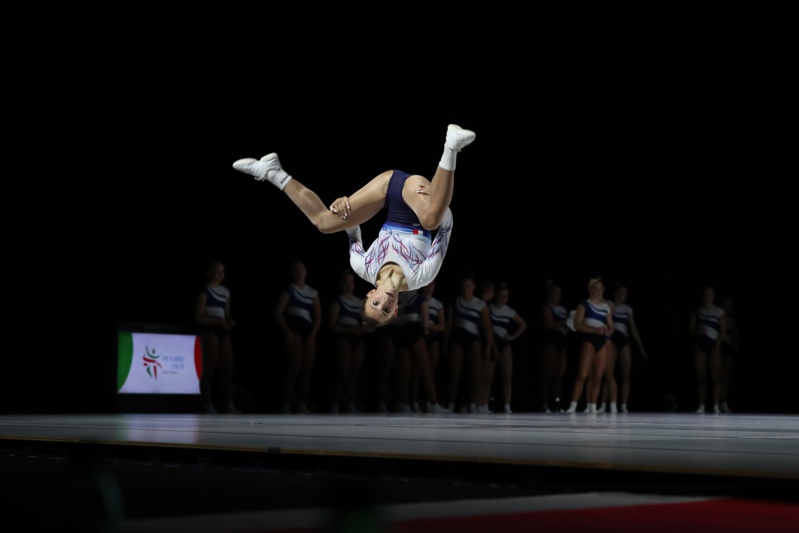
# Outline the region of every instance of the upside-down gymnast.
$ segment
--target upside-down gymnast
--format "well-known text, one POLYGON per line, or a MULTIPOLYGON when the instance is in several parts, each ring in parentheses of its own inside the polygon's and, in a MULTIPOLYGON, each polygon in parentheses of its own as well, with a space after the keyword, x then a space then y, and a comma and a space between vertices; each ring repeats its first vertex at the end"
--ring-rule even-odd
POLYGON ((349 240, 351 266, 356 273, 375 287, 367 293, 362 313, 363 327, 368 331, 388 324, 397 313, 398 293, 423 287, 436 278, 446 254, 453 225, 452 213, 449 207, 453 194, 457 153, 475 140, 476 133, 451 123, 447 130, 443 153, 432 180, 420 175, 397 170, 388 170, 379 174, 349 197, 343 195, 326 208, 317 194, 282 169, 277 153, 270 153, 259 160, 251 158, 239 159, 232 164, 235 169, 253 176, 259 181, 268 181, 283 191, 319 231, 328 234, 346 230, 349 240), (368 249, 364 250, 360 226, 386 207, 386 219, 377 238, 368 249))

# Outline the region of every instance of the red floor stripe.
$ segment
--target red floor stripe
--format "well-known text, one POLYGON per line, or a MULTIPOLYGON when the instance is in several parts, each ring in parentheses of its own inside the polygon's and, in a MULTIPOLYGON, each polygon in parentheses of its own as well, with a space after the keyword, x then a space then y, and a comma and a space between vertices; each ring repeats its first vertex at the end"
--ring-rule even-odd
POLYGON ((390 532, 437 533, 455 532, 461 533, 495 531, 503 533, 559 533, 573 531, 583 531, 593 533, 712 533, 717 531, 727 533, 797 533, 799 529, 799 505, 729 499, 698 502, 571 510, 456 517, 402 522, 390 525, 390 532))

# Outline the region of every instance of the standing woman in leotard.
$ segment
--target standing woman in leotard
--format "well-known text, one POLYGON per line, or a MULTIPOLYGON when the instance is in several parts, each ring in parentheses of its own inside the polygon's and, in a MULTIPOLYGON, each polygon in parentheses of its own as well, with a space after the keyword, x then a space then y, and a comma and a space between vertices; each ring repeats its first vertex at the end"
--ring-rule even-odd
POLYGON ((591 387, 589 392, 587 413, 596 413, 601 381, 605 370, 606 362, 606 344, 613 331, 613 324, 610 304, 604 298, 605 287, 601 277, 589 279, 588 287, 589 297, 578 304, 573 322, 575 330, 581 335, 580 351, 577 372, 572 391, 572 399, 567 413, 576 413, 577 403, 582 393, 586 380, 590 378, 595 386, 591 387))
POLYGON ((694 358, 697 386, 698 407, 696 413, 704 413, 707 396, 707 382, 709 377, 710 382, 714 413, 720 413, 721 383, 721 357, 720 344, 726 333, 726 323, 724 310, 715 304, 715 290, 713 286, 706 286, 703 291, 703 303, 695 309, 690 318, 690 330, 693 340, 694 358))

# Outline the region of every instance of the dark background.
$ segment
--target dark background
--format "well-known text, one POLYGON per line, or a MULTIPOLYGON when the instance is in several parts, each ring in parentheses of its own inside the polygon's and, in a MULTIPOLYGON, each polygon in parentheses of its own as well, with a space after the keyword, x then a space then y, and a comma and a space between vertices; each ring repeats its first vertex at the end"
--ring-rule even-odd
MULTIPOLYGON (((108 12, 50 14, 41 40, 49 43, 30 60, 18 60, 12 114, 20 120, 8 157, 20 166, 21 186, 10 187, 6 200, 10 311, 2 407, 5 412, 104 412, 113 409, 114 333, 117 322, 188 324, 209 257, 223 259, 238 327, 234 338, 238 382, 251 393, 253 410, 268 410, 282 357, 270 312, 291 258, 302 258, 309 269, 308 283, 320 291, 324 308, 336 291, 336 275, 348 262, 345 236, 319 234, 275 188, 232 170, 233 160, 278 152, 286 171, 316 190, 325 202, 352 192, 381 171, 396 167, 431 177, 442 152, 447 123, 476 130, 478 139, 458 156, 453 241, 436 285, 439 299, 455 295, 459 273, 470 268, 482 279, 507 280, 511 289, 510 305, 535 324, 547 278, 562 284, 568 309, 585 297, 589 276, 626 282, 650 361, 635 360, 634 386, 644 408, 660 409, 669 393, 677 395, 680 409, 695 409, 688 321, 706 283, 715 284, 719 298, 732 295, 743 343, 730 405, 739 411, 796 412, 791 302, 795 242, 790 174, 774 163, 786 143, 774 134, 783 120, 782 75, 774 48, 779 36, 766 36, 741 13, 593 12, 456 8, 439 15, 406 5, 384 16, 331 6, 211 3, 185 10, 119 6, 108 12)), ((523 410, 535 386, 534 336, 528 335, 517 347, 516 395, 523 410)), ((377 234, 378 223, 363 228, 367 242, 377 234)), ((326 368, 322 341, 320 373, 326 368)))

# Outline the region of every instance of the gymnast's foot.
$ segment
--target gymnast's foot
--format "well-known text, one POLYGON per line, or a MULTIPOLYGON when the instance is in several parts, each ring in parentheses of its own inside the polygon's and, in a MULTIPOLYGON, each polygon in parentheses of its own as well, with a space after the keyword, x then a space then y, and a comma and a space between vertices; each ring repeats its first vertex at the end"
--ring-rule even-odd
POLYGON ((474 141, 476 137, 476 133, 470 130, 466 130, 455 124, 449 124, 446 137, 445 147, 454 151, 458 152, 474 141))
POLYGON ((250 158, 239 159, 233 163, 233 167, 237 170, 254 176, 257 181, 268 181, 282 190, 284 189, 292 177, 282 169, 277 153, 271 153, 258 160, 250 158))

